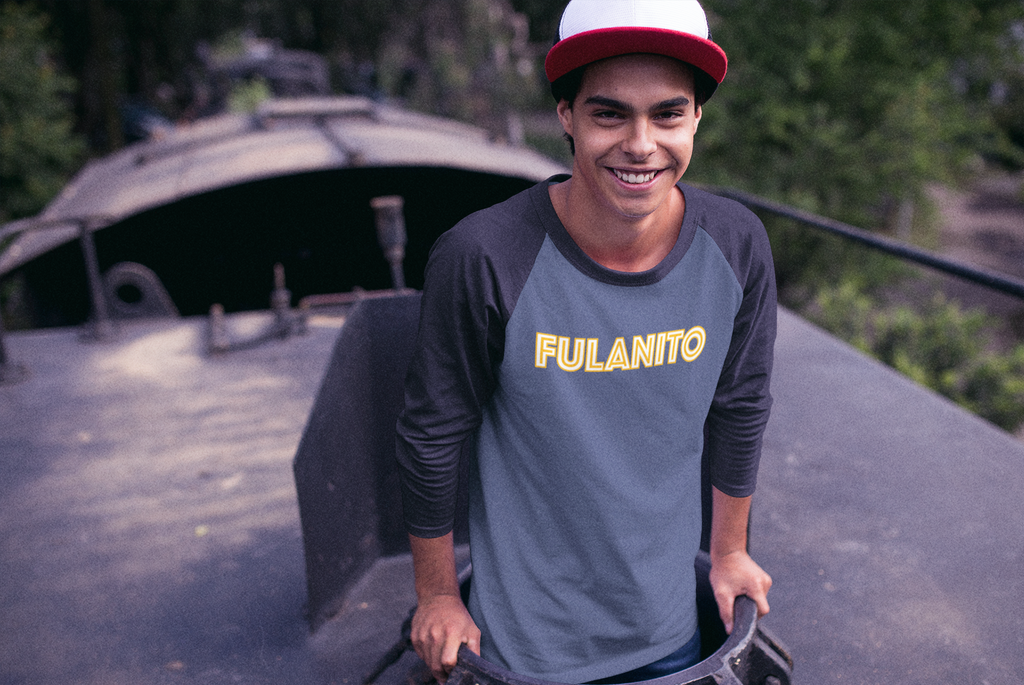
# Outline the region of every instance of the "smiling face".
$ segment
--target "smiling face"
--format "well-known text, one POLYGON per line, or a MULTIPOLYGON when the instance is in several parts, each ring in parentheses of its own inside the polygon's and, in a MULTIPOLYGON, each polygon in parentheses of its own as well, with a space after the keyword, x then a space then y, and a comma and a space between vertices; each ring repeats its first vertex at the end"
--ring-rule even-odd
POLYGON ((559 117, 565 130, 575 142, 572 184, 572 193, 577 203, 572 210, 598 214, 593 219, 612 219, 633 222, 671 210, 676 182, 681 178, 690 161, 694 137, 701 115, 701 108, 695 105, 693 74, 687 66, 671 58, 648 54, 634 54, 602 60, 587 67, 574 103, 563 100, 558 105, 559 117))

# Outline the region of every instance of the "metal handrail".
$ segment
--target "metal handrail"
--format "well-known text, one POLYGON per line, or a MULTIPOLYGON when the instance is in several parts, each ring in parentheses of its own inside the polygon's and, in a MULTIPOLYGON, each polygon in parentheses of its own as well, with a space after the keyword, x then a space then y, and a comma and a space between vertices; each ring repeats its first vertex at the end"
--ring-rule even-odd
POLYGON ((708 191, 720 196, 735 200, 753 210, 761 210, 808 225, 914 263, 928 267, 1024 300, 1024 281, 986 269, 970 266, 941 256, 932 252, 831 219, 798 209, 738 190, 719 187, 706 187, 708 191))

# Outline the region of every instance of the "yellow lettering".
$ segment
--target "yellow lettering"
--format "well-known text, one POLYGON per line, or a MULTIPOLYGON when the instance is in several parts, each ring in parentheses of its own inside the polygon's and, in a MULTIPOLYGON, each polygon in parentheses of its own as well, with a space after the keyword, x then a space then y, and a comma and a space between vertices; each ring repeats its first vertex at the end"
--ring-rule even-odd
POLYGON ((686 332, 684 328, 680 330, 670 331, 665 333, 669 346, 667 360, 669 364, 674 364, 677 360, 679 352, 680 343, 686 332))
POLYGON ((604 365, 597 361, 597 356, 599 340, 595 338, 586 339, 586 347, 585 372, 601 372, 605 371, 604 365))
POLYGON ((628 370, 630 368, 629 359, 627 354, 625 341, 623 337, 618 337, 615 340, 607 360, 604 365, 604 369, 607 371, 618 369, 628 370))
POLYGON ((696 326, 687 333, 682 342, 680 353, 683 358, 686 362, 692 362, 700 356, 706 341, 706 330, 699 326, 696 326))
POLYGON ((645 338, 642 336, 634 336, 633 341, 631 368, 636 369, 640 368, 641 363, 646 367, 651 367, 655 362, 655 346, 656 334, 650 334, 645 338))
POLYGON ((547 368, 547 358, 557 356, 556 348, 558 335, 548 334, 538 332, 536 335, 535 358, 535 368, 547 368))
POLYGON ((576 338, 573 342, 569 337, 559 336, 557 342, 557 363, 559 367, 565 371, 572 372, 579 370, 584 364, 584 350, 586 343, 585 338, 576 338), (571 359, 569 356, 569 351, 570 341, 573 345, 573 351, 571 359))
POLYGON ((606 360, 602 362, 597 359, 601 340, 597 338, 574 338, 538 332, 536 336, 535 363, 536 368, 547 368, 549 359, 554 358, 559 368, 567 372, 574 372, 582 369, 586 372, 602 372, 616 370, 632 370, 675 363, 681 358, 687 362, 694 362, 702 353, 706 342, 707 334, 703 327, 697 325, 688 331, 683 329, 633 336, 631 354, 624 337, 615 338, 606 360))
POLYGON ((655 357, 654 366, 662 366, 665 362, 665 346, 667 338, 667 332, 661 332, 656 335, 655 350, 655 357))

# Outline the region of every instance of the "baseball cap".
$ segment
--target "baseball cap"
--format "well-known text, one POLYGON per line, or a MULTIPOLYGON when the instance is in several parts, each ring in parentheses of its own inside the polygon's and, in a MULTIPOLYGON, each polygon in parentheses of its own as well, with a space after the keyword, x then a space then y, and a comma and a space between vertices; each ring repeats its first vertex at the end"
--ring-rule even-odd
POLYGON ((712 91, 724 79, 727 69, 726 53, 711 40, 706 15, 698 0, 570 0, 563 13, 559 28, 559 40, 549 51, 545 61, 547 79, 552 82, 574 69, 604 58, 633 53, 652 53, 672 57, 691 64, 710 76, 712 91))

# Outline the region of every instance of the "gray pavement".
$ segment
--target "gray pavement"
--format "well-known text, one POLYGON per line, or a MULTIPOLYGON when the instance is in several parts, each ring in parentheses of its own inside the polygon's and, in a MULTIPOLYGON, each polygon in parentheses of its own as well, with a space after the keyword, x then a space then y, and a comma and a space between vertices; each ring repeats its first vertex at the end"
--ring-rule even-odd
POLYGON ((776 401, 766 440, 752 531, 753 552, 775 579, 767 625, 787 643, 795 659, 796 683, 864 683, 1012 685, 1024 680, 1024 444, 789 314, 781 319, 773 391, 776 401))
MULTIPOLYGON (((0 683, 316 683, 302 612, 305 595, 302 549, 291 461, 341 319, 314 321, 309 335, 212 360, 201 354, 204 326, 195 319, 177 322, 132 324, 112 343, 81 344, 72 330, 14 333, 7 336, 9 357, 30 370, 26 382, 0 388, 0 602, 0 683)), ((260 326, 265 318, 232 319, 238 336, 260 326)))
MULTIPOLYGON (((342 320, 323 316, 313 320, 309 335, 214 359, 201 354, 203 326, 199 320, 132 324, 113 343, 81 344, 72 330, 8 333, 8 354, 31 372, 27 381, 0 390, 0 683, 353 683, 390 644, 412 598, 407 558, 383 559, 336 618, 311 637, 302 616, 305 578, 291 461, 342 320)), ((776 403, 766 442, 753 523, 753 552, 775 578, 768 626, 792 650, 796 683, 969 683, 1001 685, 1024 683, 1024 497, 1024 445, 783 311, 774 384, 776 403)), ((382 682, 398 684, 416 659, 407 656, 382 682)), ((256 328, 265 318, 233 318, 232 325, 256 328)))

